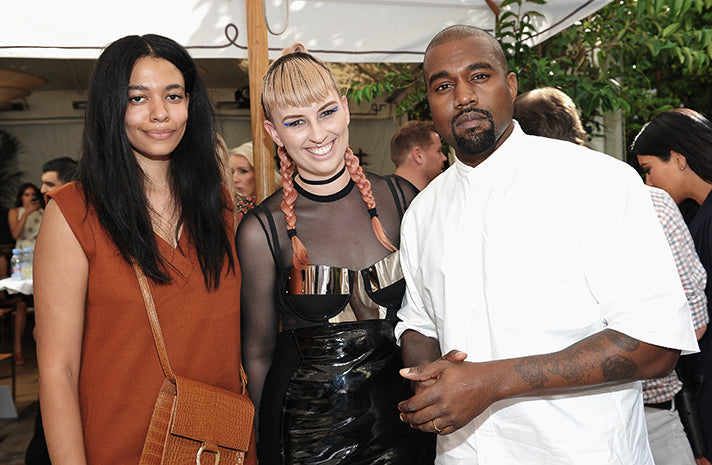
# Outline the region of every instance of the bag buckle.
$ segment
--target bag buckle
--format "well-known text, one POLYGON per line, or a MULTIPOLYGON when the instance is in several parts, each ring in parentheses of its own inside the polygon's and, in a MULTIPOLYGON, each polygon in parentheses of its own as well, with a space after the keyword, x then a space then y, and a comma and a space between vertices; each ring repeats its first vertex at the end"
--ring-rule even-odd
MULTIPOLYGON (((201 465, 201 456, 204 451, 206 451, 206 447, 206 443, 204 441, 203 443, 199 449, 196 456, 196 465, 201 465)), ((220 452, 218 448, 216 446, 215 452, 216 456, 215 460, 214 465, 219 465, 220 459, 220 452)), ((209 453, 210 451, 211 450, 207 450, 209 453)))

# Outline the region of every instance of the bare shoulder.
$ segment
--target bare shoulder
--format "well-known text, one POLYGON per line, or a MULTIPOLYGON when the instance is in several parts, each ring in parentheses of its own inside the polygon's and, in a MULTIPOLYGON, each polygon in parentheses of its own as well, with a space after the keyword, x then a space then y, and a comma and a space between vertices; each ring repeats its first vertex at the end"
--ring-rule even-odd
POLYGON ((34 271, 35 275, 35 284, 41 286, 45 275, 45 271, 54 272, 61 272, 62 277, 75 272, 81 274, 86 273, 87 259, 85 254, 60 208, 54 201, 50 201, 45 210, 36 243, 34 255, 35 265, 34 271))

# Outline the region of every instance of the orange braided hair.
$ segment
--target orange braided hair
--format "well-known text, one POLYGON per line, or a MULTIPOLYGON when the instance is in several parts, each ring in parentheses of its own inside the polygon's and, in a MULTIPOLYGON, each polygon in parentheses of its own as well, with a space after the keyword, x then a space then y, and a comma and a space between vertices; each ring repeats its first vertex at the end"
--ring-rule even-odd
POLYGON ((390 241, 386 235, 378 218, 375 200, 372 193, 370 181, 366 178, 360 165, 359 160, 353 153, 351 149, 347 147, 346 152, 344 157, 346 166, 352 179, 356 184, 368 209, 369 214, 371 215, 372 227, 375 235, 378 240, 385 248, 391 252, 395 252, 397 249, 390 241))
POLYGON ((293 185, 294 166, 293 162, 283 147, 278 147, 278 155, 280 159, 280 166, 281 182, 284 199, 281 204, 280 208, 284 212, 287 225, 287 231, 292 243, 293 253, 293 266, 297 269, 302 271, 308 263, 308 256, 306 248, 297 236, 296 231, 296 217, 294 213, 294 203, 297 197, 297 193, 293 185))
MULTIPOLYGON (((284 148, 278 146, 278 154, 280 161, 281 182, 284 198, 280 208, 284 213, 286 218, 288 235, 291 239, 293 251, 293 266, 300 271, 308 264, 308 254, 306 248, 297 236, 296 229, 296 216, 294 212, 294 203, 297 197, 297 193, 293 186, 294 164, 284 148)), ((352 179, 358 188, 371 216, 372 227, 376 237, 383 247, 392 252, 397 250, 387 237, 378 217, 375 200, 372 193, 370 183, 364 174, 358 159, 348 147, 344 157, 346 166, 352 179)))

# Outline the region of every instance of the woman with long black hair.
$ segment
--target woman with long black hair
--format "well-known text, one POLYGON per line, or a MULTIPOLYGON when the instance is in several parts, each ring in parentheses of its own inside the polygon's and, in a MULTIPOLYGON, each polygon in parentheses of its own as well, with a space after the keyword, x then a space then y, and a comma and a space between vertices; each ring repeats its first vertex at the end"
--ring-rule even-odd
POLYGON ((76 180, 52 192, 37 242, 34 285, 37 315, 37 338, 42 414, 52 464, 105 464, 135 465, 139 461, 156 397, 164 379, 133 265, 137 263, 149 279, 172 368, 180 375, 236 392, 240 391, 239 271, 232 241, 234 231, 231 200, 223 184, 224 169, 217 150, 212 106, 197 67, 185 49, 171 39, 155 35, 127 36, 108 46, 97 61, 91 79, 81 157, 76 180))
MULTIPOLYGON (((687 223, 699 258, 708 276, 705 292, 708 304, 712 301, 712 217, 712 124, 703 114, 688 108, 678 108, 660 114, 647 123, 636 137, 631 149, 645 175, 647 184, 665 190, 680 207, 687 223)), ((697 399, 697 405, 705 439, 707 452, 704 458, 698 458, 698 464, 709 463, 712 458, 712 337, 708 330, 699 341, 700 350, 698 354, 683 356, 679 362, 687 383, 702 380, 697 399)))

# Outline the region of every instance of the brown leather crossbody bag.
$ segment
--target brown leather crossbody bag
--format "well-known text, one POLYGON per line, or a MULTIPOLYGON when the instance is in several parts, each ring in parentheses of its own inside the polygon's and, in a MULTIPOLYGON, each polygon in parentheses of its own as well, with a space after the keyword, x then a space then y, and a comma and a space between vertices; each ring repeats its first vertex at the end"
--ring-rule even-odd
POLYGON ((242 464, 249 445, 253 425, 254 407, 246 394, 246 376, 241 366, 242 393, 237 393, 179 376, 174 374, 170 366, 161 329, 147 278, 139 266, 133 265, 140 285, 160 362, 166 378, 158 394, 140 460, 139 465, 196 465, 242 464))

